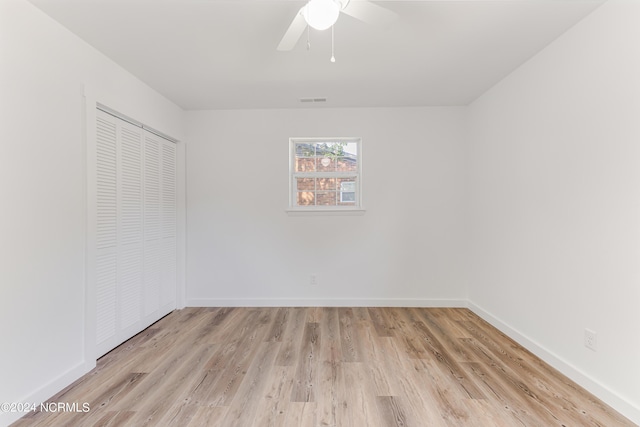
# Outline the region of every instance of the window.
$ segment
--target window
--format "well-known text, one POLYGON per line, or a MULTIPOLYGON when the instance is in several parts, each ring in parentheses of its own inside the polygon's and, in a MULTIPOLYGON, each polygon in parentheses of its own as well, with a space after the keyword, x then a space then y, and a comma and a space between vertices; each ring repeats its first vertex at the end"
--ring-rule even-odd
POLYGON ((361 210, 361 142, 360 138, 290 138, 290 208, 294 210, 303 211, 307 210, 312 211, 361 210))

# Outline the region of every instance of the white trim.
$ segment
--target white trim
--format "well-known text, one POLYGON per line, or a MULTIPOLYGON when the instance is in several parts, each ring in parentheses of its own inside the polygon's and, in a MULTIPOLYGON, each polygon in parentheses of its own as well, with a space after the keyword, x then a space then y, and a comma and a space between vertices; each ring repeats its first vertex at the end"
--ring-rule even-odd
MULTIPOLYGON (((358 178, 358 173, 351 171, 346 172, 332 171, 321 172, 315 171, 310 172, 293 172, 292 174, 293 178, 358 178)), ((325 191, 331 191, 330 189, 325 191)))
POLYGON ((96 157, 97 137, 97 96, 92 88, 84 85, 85 117, 85 157, 84 161, 85 167, 85 210, 86 214, 85 223, 85 252, 84 257, 85 263, 84 280, 85 304, 84 311, 85 315, 84 324, 84 353, 83 357, 85 362, 95 363, 97 359, 96 332, 96 322, 97 312, 96 293, 91 284, 90 272, 94 271, 94 266, 90 264, 93 259, 92 252, 95 245, 95 239, 96 233, 94 225, 89 219, 96 216, 96 194, 93 190, 96 186, 96 175, 92 160, 96 157))
POLYGON ((326 215, 330 216, 335 215, 350 215, 359 216, 364 215, 366 209, 358 208, 350 208, 346 207, 341 209, 333 207, 334 208, 327 208, 317 207, 313 209, 298 208, 296 209, 287 209, 285 212, 290 216, 319 216, 326 215))
MULTIPOLYGON (((64 372, 60 375, 40 387, 23 398, 15 401, 25 403, 34 404, 37 406, 46 401, 72 383, 91 371, 97 364, 84 361, 86 362, 81 362, 64 372)), ((19 412, 0 412, 0 426, 9 425, 28 414, 19 412)))
POLYGON ((256 298, 207 298, 201 299, 195 298, 187 299, 187 307, 419 307, 444 308, 448 307, 463 308, 467 308, 467 301, 460 299, 424 299, 402 298, 256 298))
POLYGON ((640 409, 632 403, 585 373, 581 370, 519 331, 513 328, 499 318, 490 313, 471 301, 468 301, 468 308, 483 319, 525 348, 548 364, 578 384, 635 423, 640 425, 640 409))
POLYGON ((175 144, 176 144, 180 141, 178 140, 136 120, 129 117, 100 103, 97 103, 96 106, 97 109, 133 125, 142 129, 144 129, 153 134, 175 144))
POLYGON ((176 239, 177 247, 177 270, 176 274, 177 284, 176 309, 181 309, 186 306, 187 294, 186 286, 187 280, 186 268, 187 250, 187 235, 186 212, 186 155, 187 145, 183 142, 179 142, 177 145, 176 171, 177 213, 177 231, 176 239))

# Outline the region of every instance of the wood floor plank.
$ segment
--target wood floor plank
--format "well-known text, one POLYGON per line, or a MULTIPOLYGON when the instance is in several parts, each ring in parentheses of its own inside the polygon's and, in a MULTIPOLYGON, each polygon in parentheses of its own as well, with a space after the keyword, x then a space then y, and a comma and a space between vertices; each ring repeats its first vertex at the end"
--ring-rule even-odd
POLYGON ((214 327, 206 337, 206 343, 219 344, 226 344, 237 339, 239 335, 237 330, 238 326, 248 323, 247 319, 252 313, 251 311, 242 309, 234 309, 232 308, 227 311, 224 317, 224 321, 217 322, 219 314, 216 314, 211 321, 214 327))
POLYGON ((404 388, 404 393, 409 397, 419 397, 424 405, 434 405, 439 416, 446 426, 462 426, 471 425, 473 421, 473 415, 467 403, 470 399, 466 393, 461 393, 459 387, 452 383, 450 373, 442 371, 439 363, 429 359, 408 359, 403 361, 408 369, 402 381, 404 388))
POLYGON ((281 366, 291 366, 296 364, 298 352, 300 348, 300 341, 304 332, 304 326, 306 322, 307 313, 305 308, 293 308, 289 317, 288 318, 285 335, 283 338, 281 348, 276 360, 276 365, 281 366))
POLYGON ((128 395, 147 374, 145 373, 140 373, 135 372, 131 373, 128 373, 119 381, 113 384, 113 386, 107 389, 94 400, 96 405, 95 409, 110 408, 119 401, 127 397, 128 395))
POLYGON ((130 425, 130 420, 135 414, 135 412, 127 411, 121 412, 108 412, 102 417, 92 424, 95 427, 117 427, 125 425, 130 425))
POLYGON ((388 308, 387 311, 395 326, 395 335, 397 338, 396 342, 401 345, 408 357, 418 359, 428 358, 429 356, 423 344, 421 337, 417 336, 414 331, 408 316, 406 316, 406 310, 399 308, 388 308))
POLYGON ((377 396, 384 396, 397 395, 400 389, 397 375, 400 365, 398 360, 399 354, 393 342, 396 339, 392 337, 376 337, 374 343, 373 351, 367 364, 371 380, 377 396))
POLYGON ((338 308, 334 307, 324 309, 325 314, 322 320, 319 324, 320 328, 320 333, 322 337, 322 344, 318 356, 320 361, 324 362, 328 361, 335 362, 340 362, 342 359, 342 348, 340 334, 340 328, 338 308))
MULTIPOLYGON (((141 426, 150 425, 162 425, 161 421, 176 402, 184 402, 188 391, 191 389, 191 384, 195 379, 192 375, 192 371, 200 371, 208 359, 213 345, 190 347, 186 353, 171 361, 172 362, 157 380, 143 386, 145 380, 153 378, 155 371, 149 374, 138 384, 144 394, 140 394, 133 399, 138 401, 136 405, 130 406, 123 401, 113 407, 120 407, 127 410, 136 410, 136 415, 131 419, 132 424, 141 426), (162 387, 155 387, 161 382, 162 387), (141 398, 147 394, 148 398, 141 398), (149 384, 152 388, 148 389, 149 384)), ((172 418, 176 417, 172 413, 172 418)))
POLYGON ((368 374, 366 370, 361 362, 350 362, 342 364, 343 370, 342 397, 337 413, 337 426, 350 426, 354 427, 363 426, 379 425, 375 392, 371 386, 368 374), (353 384, 359 384, 354 388, 353 384))
MULTIPOLYGON (((400 350, 396 350, 397 357, 392 357, 393 371, 395 375, 394 380, 396 384, 394 395, 406 398, 406 404, 411 407, 411 411, 415 417, 426 425, 437 427, 443 427, 447 425, 445 422, 449 412, 456 411, 459 404, 459 400, 448 401, 447 391, 455 390, 455 386, 444 389, 438 384, 437 372, 432 372, 425 360, 401 357, 404 353, 400 350)), ((391 348, 396 347, 394 339, 390 339, 391 348)))
MULTIPOLYGON (((254 310, 247 325, 237 332, 242 336, 234 347, 234 351, 229 354, 229 358, 220 361, 221 369, 215 371, 218 374, 211 378, 216 380, 208 391, 207 395, 201 398, 209 406, 228 406, 234 398, 237 391, 245 378, 247 370, 259 350, 259 343, 263 342, 270 320, 272 312, 262 309, 260 310, 254 310)), ((210 362, 205 366, 211 367, 210 362)))
POLYGON ((306 323, 300 347, 298 365, 291 395, 291 402, 316 402, 316 394, 315 389, 318 383, 318 369, 321 340, 320 333, 320 328, 318 323, 306 323))
POLYGON ((497 379, 491 374, 490 369, 486 364, 478 362, 466 362, 468 371, 473 373, 477 377, 477 381, 485 390, 485 394, 492 403, 494 408, 502 408, 503 411, 494 410, 493 412, 501 412, 505 414, 503 417, 509 419, 513 425, 534 425, 537 419, 528 408, 527 402, 515 395, 503 381, 497 379))
POLYGON ((379 416, 379 421, 381 425, 392 427, 394 426, 401 427, 405 427, 418 424, 413 424, 408 421, 406 412, 398 398, 394 396, 377 396, 376 400, 379 416))
POLYGON ((296 366, 281 366, 275 365, 271 370, 269 379, 265 387, 264 397, 267 399, 280 400, 289 400, 291 395, 291 391, 293 388, 293 384, 296 373, 296 366))
POLYGON ((336 413, 340 402, 342 378, 341 364, 342 362, 342 349, 340 337, 340 329, 338 309, 334 307, 323 310, 324 315, 320 320, 320 334, 322 338, 319 355, 318 382, 318 386, 316 390, 318 394, 317 405, 317 421, 320 426, 335 426, 337 422, 336 413))
POLYGON ((372 308, 368 308, 368 312, 371 319, 372 324, 376 332, 379 337, 390 337, 395 336, 395 327, 393 322, 388 318, 387 311, 385 308, 377 307, 372 308))
POLYGON ((219 427, 224 427, 223 422, 225 416, 228 409, 228 407, 220 407, 198 406, 194 415, 188 425, 190 427, 200 427, 204 426, 219 427))
POLYGON ((497 427, 510 427, 528 425, 532 424, 523 424, 521 420, 512 417, 513 414, 507 411, 500 411, 491 401, 484 399, 473 399, 467 401, 467 405, 470 409, 473 417, 473 425, 480 427, 489 425, 497 427))
POLYGON ((279 399, 263 398, 258 403, 255 416, 252 425, 258 427, 275 427, 284 425, 285 421, 288 416, 287 411, 289 403, 288 399, 279 399))
MULTIPOLYGON (((316 410, 317 404, 314 402, 289 402, 288 407, 287 416, 284 421, 283 427, 314 427, 317 425, 316 418, 316 410)), ((257 425, 254 427, 262 427, 257 425)))
POLYGON ((175 370, 166 381, 168 384, 155 392, 154 404, 137 410, 138 414, 132 419, 132 423, 139 425, 149 424, 154 425, 187 425, 196 412, 191 401, 191 397, 194 384, 198 379, 192 372, 201 372, 209 359, 212 352, 217 346, 212 344, 192 346, 189 358, 185 360, 184 364, 175 366, 175 370))
POLYGON ((343 361, 348 362, 361 362, 363 352, 356 323, 357 320, 354 314, 354 310, 351 308, 339 308, 339 312, 340 332, 343 361))
POLYGON ((228 317, 233 313, 234 309, 232 308, 222 307, 224 308, 212 308, 210 311, 203 315, 203 320, 201 326, 197 330, 197 334, 194 334, 192 343, 196 345, 203 344, 212 344, 216 343, 214 332, 220 329, 220 325, 224 319, 228 317))
MULTIPOLYGON (((447 353, 453 360, 466 362, 475 360, 468 353, 465 348, 461 343, 460 339, 471 337, 469 332, 463 327, 459 323, 460 316, 457 315, 458 311, 445 311, 450 309, 436 308, 427 310, 411 308, 407 310, 411 318, 417 323, 420 328, 426 328, 433 336, 437 338, 441 346, 445 348, 447 353)), ((423 339, 427 339, 426 335, 423 339)))
POLYGON ((277 309, 276 313, 274 315, 274 320, 272 325, 266 337, 267 341, 281 342, 286 329, 286 326, 288 322, 288 318, 291 313, 291 309, 282 307, 277 309))
POLYGON ((231 403, 225 417, 224 425, 241 427, 251 425, 256 416, 256 411, 258 404, 264 395, 263 391, 265 388, 281 343, 273 342, 258 344, 258 351, 252 361, 247 371, 246 376, 247 380, 243 381, 231 403))
POLYGON ((475 383, 471 375, 464 369, 463 365, 459 364, 451 353, 452 347, 458 347, 457 345, 453 346, 441 333, 439 339, 427 325, 420 320, 416 319, 411 316, 411 311, 407 309, 408 318, 412 325, 413 330, 412 333, 416 336, 423 346, 431 355, 433 360, 438 361, 442 366, 443 371, 448 371, 451 376, 452 381, 460 390, 463 394, 467 394, 469 398, 476 399, 480 399, 484 398, 484 394, 475 383), (449 343, 448 346, 442 343, 449 343))
POLYGON ((561 427, 630 427, 635 425, 467 309, 449 308, 364 308, 285 307, 279 308, 191 308, 175 311, 100 359, 95 369, 51 398, 50 402, 89 403, 90 412, 32 412, 16 422, 13 427, 175 426, 338 427, 418 426, 441 427, 561 427))
POLYGON ((344 380, 344 374, 342 370, 342 363, 338 360, 325 360, 320 363, 318 374, 318 386, 316 390, 317 396, 317 415, 320 425, 327 426, 335 426, 338 422, 337 414, 339 406, 343 404, 342 387, 344 380))
POLYGON ((192 419, 194 418, 198 411, 198 407, 194 405, 190 405, 185 401, 178 401, 172 405, 154 425, 165 426, 184 426, 189 425, 192 419))

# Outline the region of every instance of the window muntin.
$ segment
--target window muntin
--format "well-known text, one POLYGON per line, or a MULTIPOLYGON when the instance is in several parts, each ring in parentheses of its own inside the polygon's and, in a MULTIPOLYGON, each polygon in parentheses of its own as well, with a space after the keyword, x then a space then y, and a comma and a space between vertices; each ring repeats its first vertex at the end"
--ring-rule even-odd
POLYGON ((302 210, 347 210, 360 209, 361 182, 360 178, 361 168, 361 138, 290 138, 291 149, 290 180, 291 185, 290 200, 290 208, 302 210))

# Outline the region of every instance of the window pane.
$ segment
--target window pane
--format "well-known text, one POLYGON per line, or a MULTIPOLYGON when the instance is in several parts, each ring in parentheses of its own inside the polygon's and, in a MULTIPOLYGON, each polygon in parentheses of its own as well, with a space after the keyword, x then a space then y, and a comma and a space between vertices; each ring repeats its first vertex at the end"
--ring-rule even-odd
POLYGON ((308 158, 304 157, 296 157, 295 162, 295 172, 315 172, 315 158, 313 157, 308 158))
POLYGON ((346 178, 337 178, 337 185, 341 192, 342 191, 349 191, 351 192, 356 191, 356 178, 350 177, 346 178))
POLYGON ((357 172, 357 158, 355 157, 340 157, 338 158, 337 159, 337 171, 341 171, 357 172))
POLYGON ((312 178, 297 178, 297 190, 301 191, 302 190, 307 190, 314 191, 315 189, 314 179, 312 178))
POLYGON ((341 199, 340 201, 340 205, 351 205, 355 203, 355 192, 341 192, 340 195, 341 199))
POLYGON ((296 157, 313 157, 316 155, 315 150, 315 144, 313 143, 296 143, 295 146, 295 153, 296 157))
POLYGON ((358 144, 354 142, 344 143, 343 153, 344 151, 344 156, 354 157, 354 158, 358 156, 357 148, 358 144))
POLYGON ((326 172, 331 171, 335 171, 336 169, 336 162, 335 158, 333 158, 325 156, 318 156, 317 160, 317 164, 316 166, 318 171, 326 172))
POLYGON ((313 192, 306 191, 308 192, 298 192, 297 195, 297 205, 300 206, 305 206, 314 205, 315 203, 315 197, 313 192))
POLYGON ((357 161, 357 144, 344 142, 318 142, 315 147, 315 152, 317 157, 316 168, 317 171, 334 171, 339 170, 354 171, 358 168, 350 165, 357 161))
POLYGON ((316 189, 319 190, 326 190, 335 191, 336 189, 336 179, 334 178, 317 178, 316 183, 316 189))
POLYGON ((337 198, 337 191, 318 191, 316 194, 316 205, 329 206, 335 206, 337 203, 336 196, 337 198))
POLYGON ((295 143, 295 165, 294 170, 297 172, 315 172, 315 144, 311 143, 295 143))
POLYGON ((320 142, 316 144, 316 155, 321 156, 326 156, 335 158, 336 157, 343 156, 345 148, 348 144, 345 142, 320 142))
POLYGON ((354 178, 340 178, 338 183, 339 187, 339 205, 351 205, 355 204, 356 198, 356 183, 354 178))

